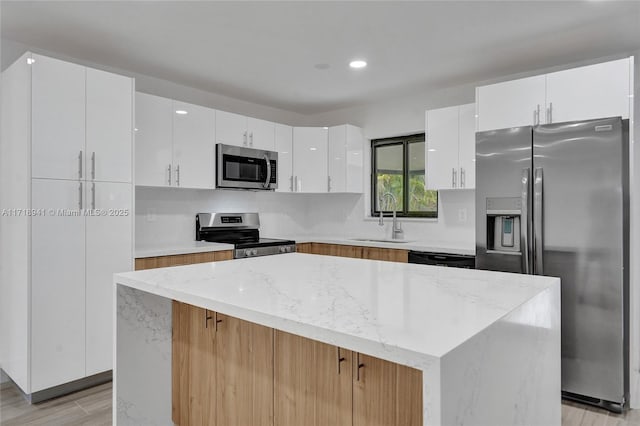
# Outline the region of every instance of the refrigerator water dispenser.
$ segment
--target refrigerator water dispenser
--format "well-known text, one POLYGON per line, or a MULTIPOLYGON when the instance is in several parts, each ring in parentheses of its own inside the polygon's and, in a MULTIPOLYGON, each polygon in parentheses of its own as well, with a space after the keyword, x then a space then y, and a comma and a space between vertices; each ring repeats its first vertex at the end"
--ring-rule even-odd
POLYGON ((520 254, 520 233, 521 211, 521 198, 513 197, 515 198, 487 198, 487 207, 486 211, 487 227, 487 251, 497 252, 507 254, 520 254))

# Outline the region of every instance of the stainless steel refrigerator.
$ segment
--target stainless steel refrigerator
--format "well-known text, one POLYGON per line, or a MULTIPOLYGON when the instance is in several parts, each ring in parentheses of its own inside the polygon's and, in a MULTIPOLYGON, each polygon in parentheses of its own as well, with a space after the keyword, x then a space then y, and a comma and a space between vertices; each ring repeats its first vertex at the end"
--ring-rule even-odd
POLYGON ((476 268, 481 269, 561 277, 562 392, 564 397, 603 406, 615 412, 625 408, 629 393, 628 330, 629 213, 628 170, 628 120, 607 118, 594 120, 512 128, 476 133, 476 268))

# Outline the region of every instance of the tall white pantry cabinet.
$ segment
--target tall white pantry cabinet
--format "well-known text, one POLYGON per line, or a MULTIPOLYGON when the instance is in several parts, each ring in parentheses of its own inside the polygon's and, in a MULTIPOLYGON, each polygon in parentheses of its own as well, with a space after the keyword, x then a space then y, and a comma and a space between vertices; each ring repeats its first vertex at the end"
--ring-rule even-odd
POLYGON ((94 381, 106 380, 112 367, 113 273, 132 270, 133 244, 133 195, 132 173, 134 80, 130 78, 31 53, 27 53, 2 73, 2 130, 0 148, 0 360, 2 368, 34 402, 94 381))

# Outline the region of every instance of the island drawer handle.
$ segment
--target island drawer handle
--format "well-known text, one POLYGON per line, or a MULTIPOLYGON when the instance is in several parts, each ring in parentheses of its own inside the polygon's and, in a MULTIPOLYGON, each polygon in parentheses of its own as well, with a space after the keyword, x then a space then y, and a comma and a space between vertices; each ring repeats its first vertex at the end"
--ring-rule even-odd
POLYGON ((337 351, 337 372, 339 376, 341 373, 341 362, 345 361, 346 360, 345 357, 341 357, 340 354, 340 347, 336 347, 337 351))
POLYGON ((357 381, 360 381, 360 370, 362 367, 366 367, 364 363, 360 363, 360 353, 358 352, 356 356, 357 370, 357 381))

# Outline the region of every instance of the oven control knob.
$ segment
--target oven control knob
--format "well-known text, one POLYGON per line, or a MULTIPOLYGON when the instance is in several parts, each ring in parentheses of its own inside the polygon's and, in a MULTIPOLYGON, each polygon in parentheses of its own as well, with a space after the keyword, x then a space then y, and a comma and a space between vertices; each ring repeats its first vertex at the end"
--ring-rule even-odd
POLYGON ((250 253, 252 256, 256 256, 258 253, 257 249, 253 249, 249 251, 251 252, 250 253))
POLYGON ((292 251, 292 247, 290 246, 286 246, 285 249, 287 253, 291 253, 292 251))
POLYGON ((286 253, 286 248, 285 246, 281 246, 280 248, 279 246, 279 252, 282 253, 286 253))

